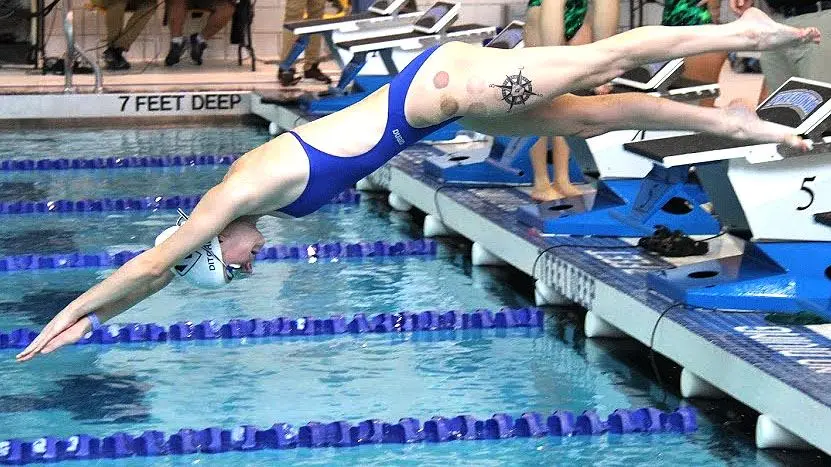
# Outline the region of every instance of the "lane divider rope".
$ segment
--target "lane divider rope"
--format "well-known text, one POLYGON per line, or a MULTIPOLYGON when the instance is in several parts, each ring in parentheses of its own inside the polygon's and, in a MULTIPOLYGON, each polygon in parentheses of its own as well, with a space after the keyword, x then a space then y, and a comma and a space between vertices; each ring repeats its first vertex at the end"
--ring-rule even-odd
MULTIPOLYGON (((73 200, 19 201, 4 202, 0 201, 0 215, 33 214, 65 213, 74 212, 106 212, 164 210, 171 209, 191 209, 200 201, 201 195, 176 195, 172 196, 155 196, 124 198, 108 198, 73 200)), ((331 200, 329 204, 358 204, 360 200, 360 193, 352 188, 339 194, 331 200)))
POLYGON ((13 159, 0 161, 0 171, 36 171, 69 170, 110 169, 135 168, 154 168, 200 166, 221 166, 230 165, 242 156, 241 152, 227 155, 186 155, 105 157, 83 158, 65 158, 13 159))
MULTIPOLYGON (((433 239, 415 240, 392 242, 383 241, 352 243, 341 242, 306 244, 275 245, 264 247, 258 252, 256 259, 261 261, 304 260, 313 258, 326 259, 378 257, 423 256, 437 256, 438 243, 433 239)), ((147 250, 125 250, 111 254, 106 252, 88 253, 77 252, 45 255, 31 254, 0 257, 0 272, 52 269, 91 268, 107 268, 118 267, 147 250)))
POLYGON ((14 465, 71 460, 182 455, 201 453, 221 453, 231 451, 253 451, 266 449, 339 448, 373 444, 439 443, 460 440, 491 440, 513 438, 581 436, 596 436, 606 434, 652 433, 671 432, 685 434, 697 431, 697 413, 692 407, 684 407, 668 414, 655 408, 617 409, 603 421, 594 410, 588 410, 577 416, 568 411, 556 411, 547 417, 537 412, 526 412, 516 419, 507 413, 498 413, 485 420, 477 420, 468 414, 449 418, 437 416, 423 423, 414 418, 402 418, 396 423, 387 423, 373 419, 363 421, 354 426, 344 420, 331 423, 311 422, 296 429, 287 423, 278 423, 267 429, 260 429, 252 425, 245 425, 229 429, 211 427, 199 430, 184 427, 168 438, 162 431, 149 430, 136 437, 120 432, 101 438, 81 434, 64 438, 46 436, 33 441, 14 439, 0 442, 0 463, 14 465))
MULTIPOLYGON (((333 315, 327 318, 306 317, 293 319, 285 317, 266 319, 232 319, 225 323, 218 323, 212 320, 206 320, 196 324, 191 322, 178 322, 166 327, 153 323, 142 324, 130 323, 122 326, 108 325, 88 334, 78 341, 75 345, 97 344, 110 345, 149 342, 167 342, 224 339, 235 340, 251 338, 350 334, 482 329, 541 328, 544 323, 544 312, 537 308, 504 308, 496 312, 484 309, 467 312, 452 310, 442 312, 437 311, 382 313, 368 317, 362 313, 357 314, 350 320, 341 315, 333 315)), ((20 328, 7 333, 0 333, 0 349, 18 349, 27 347, 39 333, 27 328, 20 328)))

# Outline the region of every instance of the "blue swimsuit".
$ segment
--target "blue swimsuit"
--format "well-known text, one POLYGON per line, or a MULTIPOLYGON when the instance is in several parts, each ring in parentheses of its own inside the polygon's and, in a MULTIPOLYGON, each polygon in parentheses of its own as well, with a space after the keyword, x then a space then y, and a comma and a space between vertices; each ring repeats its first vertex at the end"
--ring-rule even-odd
POLYGON ((407 93, 415 75, 422 65, 439 46, 435 46, 426 50, 409 63, 389 84, 388 116, 385 128, 380 141, 366 153, 352 157, 337 157, 322 151, 308 144, 294 132, 290 132, 302 146, 309 160, 310 170, 308 182, 303 192, 294 202, 278 210, 294 217, 301 217, 314 212, 344 190, 376 170, 400 152, 429 134, 459 118, 459 116, 438 124, 423 128, 414 128, 406 120, 404 109, 407 93))

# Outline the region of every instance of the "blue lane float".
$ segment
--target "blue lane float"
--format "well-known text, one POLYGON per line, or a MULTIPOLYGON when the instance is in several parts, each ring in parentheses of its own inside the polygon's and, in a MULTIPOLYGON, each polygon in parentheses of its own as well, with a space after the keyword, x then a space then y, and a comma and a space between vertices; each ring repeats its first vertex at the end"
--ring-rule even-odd
POLYGON ((211 427, 202 429, 182 428, 168 438, 160 431, 151 430, 135 436, 120 432, 101 438, 80 434, 66 438, 47 436, 31 441, 12 439, 0 442, 0 463, 12 465, 69 460, 114 459, 141 457, 183 455, 203 453, 212 454, 233 451, 279 450, 303 448, 342 448, 373 444, 437 443, 466 440, 486 440, 535 437, 596 436, 605 434, 656 433, 660 432, 684 434, 697 431, 697 413, 692 407, 684 407, 668 414, 655 408, 617 409, 604 421, 592 410, 579 415, 566 411, 557 411, 548 416, 537 412, 527 412, 516 418, 504 413, 495 414, 488 420, 477 420, 468 414, 449 418, 436 416, 422 424, 416 418, 402 418, 395 424, 373 419, 363 421, 354 426, 344 420, 329 423, 311 422, 298 428, 286 423, 277 423, 266 429, 245 425, 229 429, 211 427), (624 427, 626 431, 615 431, 611 427, 624 427), (586 426, 591 428, 583 431, 579 426, 586 426), (626 424, 619 424, 625 418, 626 424))
MULTIPOLYGON (((201 200, 201 195, 175 195, 173 196, 156 196, 125 198, 109 198, 73 200, 20 201, 0 202, 0 215, 35 214, 66 213, 95 212, 150 211, 158 210, 183 209, 192 209, 201 200)), ((358 204, 360 200, 360 192, 350 189, 339 194, 331 200, 329 204, 358 204)))
MULTIPOLYGON (((423 240, 414 240, 391 242, 382 241, 351 243, 341 242, 306 244, 272 245, 262 248, 255 257, 259 261, 307 260, 312 258, 325 259, 416 256, 436 256, 438 248, 437 242, 429 239, 423 240)), ((43 255, 31 254, 0 257, 0 272, 52 269, 95 268, 106 268, 119 267, 146 250, 126 250, 112 254, 104 252, 92 253, 70 253, 43 255)))
MULTIPOLYGON (((106 325, 79 340, 75 345, 99 344, 108 345, 153 342, 198 341, 222 339, 233 340, 252 338, 331 335, 373 333, 390 333, 482 329, 541 328, 544 323, 544 312, 537 308, 504 308, 495 312, 486 309, 464 312, 455 310, 443 311, 404 312, 389 314, 383 313, 368 317, 362 313, 357 314, 350 320, 341 315, 333 315, 327 318, 306 317, 293 319, 285 317, 266 319, 233 319, 224 323, 208 320, 199 323, 178 322, 166 327, 153 323, 142 324, 130 323, 122 326, 106 325)), ((0 333, 0 349, 18 349, 27 347, 39 333, 28 328, 20 328, 7 333, 0 333)))
POLYGON ((24 159, 0 160, 0 171, 8 172, 13 171, 38 171, 71 170, 115 169, 136 168, 154 168, 177 167, 206 166, 229 166, 243 155, 236 153, 225 155, 185 155, 151 156, 105 157, 84 158, 24 159))

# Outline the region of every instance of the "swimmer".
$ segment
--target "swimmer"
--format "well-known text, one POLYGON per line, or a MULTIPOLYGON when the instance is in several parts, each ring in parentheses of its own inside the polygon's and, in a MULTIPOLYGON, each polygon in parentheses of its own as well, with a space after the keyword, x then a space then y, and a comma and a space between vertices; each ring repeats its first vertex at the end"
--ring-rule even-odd
POLYGON ((592 44, 564 47, 539 47, 515 50, 492 49, 452 42, 425 50, 386 86, 348 108, 299 127, 245 154, 231 166, 223 181, 209 190, 189 215, 157 237, 156 246, 134 258, 65 307, 16 358, 25 361, 79 340, 83 335, 164 287, 178 274, 199 286, 218 287, 228 283, 235 274, 252 272, 254 258, 265 242, 255 223, 261 216, 300 217, 314 212, 339 193, 374 171, 396 154, 447 123, 460 119, 465 126, 487 134, 590 136, 617 129, 691 130, 758 142, 780 143, 805 150, 808 144, 787 127, 759 120, 753 113, 736 106, 720 109, 699 107, 636 94, 577 97, 566 93, 605 84, 625 71, 649 63, 716 50, 766 50, 820 42, 820 33, 814 28, 795 28, 778 24, 757 9, 749 9, 739 20, 725 25, 677 27, 652 26, 634 29, 592 44))

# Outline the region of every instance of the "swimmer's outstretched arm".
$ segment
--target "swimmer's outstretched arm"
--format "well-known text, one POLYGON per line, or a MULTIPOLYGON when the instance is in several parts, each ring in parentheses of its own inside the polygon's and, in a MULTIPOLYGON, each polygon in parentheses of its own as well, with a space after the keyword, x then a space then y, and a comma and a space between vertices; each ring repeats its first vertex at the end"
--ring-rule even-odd
POLYGON ((41 353, 48 353, 63 345, 77 341, 89 328, 88 313, 95 313, 102 322, 122 312, 166 286, 171 278, 170 268, 180 260, 212 239, 235 219, 249 213, 255 202, 255 193, 251 193, 250 184, 241 184, 230 178, 207 192, 194 209, 189 218, 170 238, 129 261, 102 282, 94 286, 71 303, 53 318, 30 345, 16 356, 18 361, 26 361, 41 353))
POLYGON ((565 93, 581 89, 590 89, 608 82, 625 71, 642 65, 706 52, 730 50, 767 50, 820 41, 820 32, 815 28, 795 28, 777 23, 757 9, 750 9, 738 20, 728 24, 678 27, 650 26, 634 29, 588 45, 565 47, 534 47, 517 50, 506 50, 478 47, 460 43, 448 43, 436 52, 436 60, 428 60, 418 73, 414 81, 419 99, 407 99, 406 112, 411 122, 419 126, 433 124, 454 116, 481 118, 503 118, 508 114, 523 112, 565 93))
POLYGON ((724 108, 705 107, 676 102, 669 99, 650 96, 639 93, 625 93, 611 95, 582 97, 569 94, 558 97, 548 105, 539 106, 525 113, 508 116, 501 119, 462 119, 461 123, 470 129, 487 134, 557 136, 572 135, 590 137, 616 130, 676 130, 700 132, 761 143, 781 143, 800 149, 807 149, 809 143, 796 135, 791 128, 759 119, 753 109, 737 101, 724 108))

